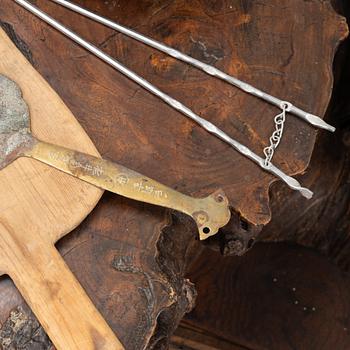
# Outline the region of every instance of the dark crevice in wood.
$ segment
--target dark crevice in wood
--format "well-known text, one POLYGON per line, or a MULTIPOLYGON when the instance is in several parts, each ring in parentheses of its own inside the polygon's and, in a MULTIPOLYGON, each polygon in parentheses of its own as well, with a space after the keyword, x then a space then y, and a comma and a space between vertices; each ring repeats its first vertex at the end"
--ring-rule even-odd
MULTIPOLYGON (((328 109, 327 114, 337 126, 339 128, 343 130, 350 128, 350 117, 349 88, 350 68, 348 64, 350 57, 350 35, 339 46, 335 57, 333 66, 334 80, 334 84, 332 98, 328 109)), ((338 12, 345 17, 348 24, 350 20, 350 3, 347 1, 339 0, 335 0, 333 5, 338 12)))
POLYGON ((218 234, 203 242, 204 245, 213 249, 214 250, 220 251, 223 256, 232 256, 230 255, 240 256, 246 253, 250 249, 252 248, 264 225, 255 225, 245 219, 237 212, 232 209, 231 212, 231 218, 229 222, 225 227, 220 230, 219 234, 218 234))
POLYGON ((163 229, 160 237, 157 243, 157 253, 156 260, 160 269, 165 276, 173 290, 174 296, 174 303, 169 307, 161 311, 157 318, 157 324, 154 333, 147 346, 148 349, 167 349, 169 345, 169 334, 172 334, 185 314, 191 311, 194 307, 197 293, 193 284, 188 280, 183 278, 186 268, 186 262, 190 249, 196 245, 194 232, 197 232, 194 224, 184 215, 177 213, 172 213, 171 218, 171 223, 163 229))
POLYGON ((0 26, 6 33, 12 41, 27 59, 31 64, 34 64, 33 57, 31 50, 30 50, 28 45, 17 35, 12 25, 8 23, 4 22, 0 20, 0 26))
POLYGON ((157 245, 157 263, 161 270, 166 276, 176 295, 176 308, 175 304, 161 312, 157 320, 157 326, 153 336, 148 345, 148 349, 167 349, 169 341, 169 334, 173 333, 184 314, 190 312, 194 306, 196 297, 196 292, 193 284, 183 277, 187 268, 187 264, 192 262, 197 252, 202 250, 203 245, 216 251, 220 251, 224 255, 242 255, 252 247, 255 240, 263 226, 255 226, 244 219, 236 212, 232 211, 232 216, 228 225, 217 235, 205 241, 199 242, 195 226, 189 218, 179 213, 173 213, 171 222, 167 227, 163 229, 157 245))

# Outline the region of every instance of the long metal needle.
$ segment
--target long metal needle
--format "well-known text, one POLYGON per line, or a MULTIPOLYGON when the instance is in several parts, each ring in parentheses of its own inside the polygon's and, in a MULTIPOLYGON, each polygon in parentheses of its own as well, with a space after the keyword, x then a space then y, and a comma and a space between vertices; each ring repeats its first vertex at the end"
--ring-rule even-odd
POLYGON ((124 66, 116 60, 102 51, 98 48, 82 38, 72 31, 27 1, 25 0, 13 0, 17 3, 74 41, 129 78, 137 83, 141 86, 160 98, 175 109, 179 111, 197 123, 205 129, 230 145, 238 151, 256 163, 265 170, 273 174, 285 182, 291 189, 299 191, 305 197, 309 199, 313 196, 313 192, 306 188, 301 186, 297 180, 285 173, 271 163, 265 166, 265 160, 215 126, 215 125, 196 114, 190 109, 178 101, 163 92, 146 80, 124 66))
MULTIPOLYGON (((213 66, 209 65, 198 60, 175 49, 119 24, 85 9, 66 0, 50 0, 82 15, 94 20, 136 40, 165 53, 177 59, 187 63, 211 75, 223 80, 236 87, 248 93, 258 97, 282 109, 283 104, 285 101, 270 95, 234 77, 229 75, 213 66)), ((335 128, 327 123, 319 117, 304 111, 290 104, 289 112, 303 119, 314 126, 334 132, 335 128)))

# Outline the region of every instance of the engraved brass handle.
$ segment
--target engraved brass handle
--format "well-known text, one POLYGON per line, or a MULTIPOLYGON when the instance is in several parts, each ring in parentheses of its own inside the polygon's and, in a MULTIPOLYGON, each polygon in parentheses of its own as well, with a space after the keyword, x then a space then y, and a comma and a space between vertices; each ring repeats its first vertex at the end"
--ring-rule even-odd
POLYGON ((98 187, 132 199, 177 210, 191 216, 195 221, 198 227, 200 240, 203 240, 217 233, 220 228, 227 224, 230 218, 230 213, 228 205, 228 200, 223 191, 219 190, 205 198, 195 198, 183 194, 145 176, 116 163, 45 142, 32 138, 32 142, 28 142, 19 156, 26 156, 40 161, 64 172, 72 175, 98 187))
POLYGON ((168 187, 127 168, 115 163, 82 153, 38 140, 31 134, 29 109, 22 96, 20 88, 15 82, 0 74, 0 170, 19 157, 28 157, 33 158, 103 189, 113 192, 132 199, 177 210, 191 216, 197 224, 201 241, 217 233, 220 228, 227 224, 230 218, 230 213, 227 199, 222 191, 218 191, 206 198, 197 199, 180 193, 168 187))

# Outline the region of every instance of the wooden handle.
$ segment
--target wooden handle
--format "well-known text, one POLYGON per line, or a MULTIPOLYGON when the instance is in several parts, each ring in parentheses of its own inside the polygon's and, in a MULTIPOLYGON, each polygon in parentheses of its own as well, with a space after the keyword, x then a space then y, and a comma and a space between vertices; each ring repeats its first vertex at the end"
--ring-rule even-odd
POLYGON ((99 313, 62 258, 47 237, 42 237, 38 234, 27 232, 25 241, 22 235, 18 235, 6 225, 0 222, 0 245, 1 263, 0 270, 7 272, 39 320, 58 350, 115 350, 124 349, 113 332, 99 313))

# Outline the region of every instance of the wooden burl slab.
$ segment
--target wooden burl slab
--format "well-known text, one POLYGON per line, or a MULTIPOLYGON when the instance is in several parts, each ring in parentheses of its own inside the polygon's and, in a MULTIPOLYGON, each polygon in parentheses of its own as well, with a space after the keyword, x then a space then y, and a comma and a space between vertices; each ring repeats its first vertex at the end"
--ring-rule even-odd
MULTIPOLYGON (((223 234, 237 253, 244 252, 260 230, 271 218, 268 193, 270 185, 275 179, 219 140, 215 138, 144 90, 8 0, 3 0, 0 5, 0 19, 14 35, 35 66, 61 96, 85 129, 102 155, 143 173, 188 194, 205 195, 220 187, 226 192, 237 215, 223 234)), ((211 1, 87 1, 75 1, 94 11, 175 47, 315 114, 323 116, 328 105, 332 87, 332 62, 336 47, 345 36, 347 31, 344 19, 335 12, 330 1, 309 0, 211 1)), ((183 279, 187 247, 195 241, 195 226, 177 214, 170 218, 166 211, 105 193, 95 211, 70 237, 60 242, 60 248, 72 270, 128 349, 161 348, 166 346, 168 337, 184 313, 193 306, 195 295, 193 284, 183 279)), ((37 0, 36 4, 165 91, 181 101, 260 155, 273 129, 273 117, 279 110, 199 71, 47 1, 37 0)), ((315 144, 316 130, 293 116, 288 116, 284 137, 274 158, 275 163, 290 175, 303 173, 307 167, 315 144)), ((8 310, 21 303, 9 286, 6 296, 10 302, 0 313, 2 322, 8 317, 8 310)))

